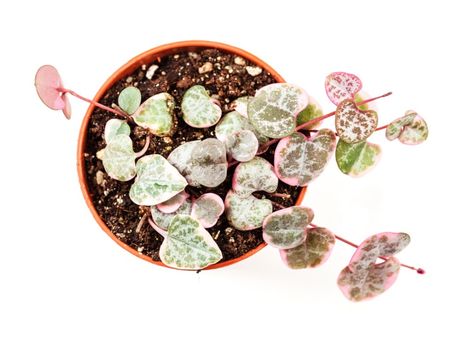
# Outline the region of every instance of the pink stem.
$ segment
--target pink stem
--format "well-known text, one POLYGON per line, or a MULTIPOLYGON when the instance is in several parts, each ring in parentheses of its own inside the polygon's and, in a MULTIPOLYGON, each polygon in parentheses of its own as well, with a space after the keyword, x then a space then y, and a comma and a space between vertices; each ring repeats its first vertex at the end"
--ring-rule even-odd
POLYGON ((84 97, 78 94, 72 90, 64 88, 59 88, 59 90, 63 93, 68 93, 84 101, 92 104, 100 108, 120 116, 128 120, 130 120, 130 116, 118 110, 114 109, 111 108, 97 102, 84 97))
MULTIPOLYGON (((420 274, 425 274, 425 270, 421 268, 417 268, 412 266, 401 263, 400 265, 404 267, 415 271, 420 274)), ((335 238, 342 242, 347 244, 355 248, 358 248, 358 245, 337 235, 335 235, 335 238)), ((389 258, 382 256, 378 257, 386 261, 389 258)), ((319 227, 318 226, 314 224, 310 224, 311 227, 315 228, 319 227)))
POLYGON ((377 128, 375 131, 377 131, 385 129, 389 126, 388 125, 384 125, 382 126, 377 128))
POLYGON ((228 168, 229 168, 239 163, 239 161, 234 161, 236 160, 229 162, 228 164, 228 168))
POLYGON ((150 217, 148 217, 148 222, 154 230, 158 233, 163 237, 166 238, 167 236, 167 232, 164 230, 160 228, 154 223, 150 217))
POLYGON ((274 197, 285 198, 290 198, 291 196, 290 194, 278 193, 270 193, 269 195, 274 197))
POLYGON ((150 144, 150 135, 147 135, 146 137, 146 141, 144 147, 143 146, 142 150, 135 154, 136 158, 138 158, 144 155, 148 149, 150 144))

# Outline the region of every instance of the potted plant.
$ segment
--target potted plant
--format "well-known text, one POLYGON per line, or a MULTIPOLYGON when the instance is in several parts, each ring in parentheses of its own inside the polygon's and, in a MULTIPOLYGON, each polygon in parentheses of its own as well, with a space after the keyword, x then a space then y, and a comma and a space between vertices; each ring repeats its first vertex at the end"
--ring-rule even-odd
POLYGON ((356 75, 340 72, 330 74, 324 83, 327 94, 336 107, 336 111, 324 115, 319 104, 302 88, 284 82, 283 78, 267 64, 243 50, 219 43, 202 41, 189 41, 160 46, 137 56, 113 74, 101 88, 92 101, 64 87, 56 69, 51 66, 43 66, 37 71, 35 83, 39 96, 50 108, 63 111, 68 119, 71 113, 68 96, 72 95, 91 103, 82 124, 78 146, 78 171, 83 195, 96 221, 111 238, 131 253, 155 264, 186 270, 199 270, 223 267, 249 257, 268 244, 279 249, 282 260, 289 268, 298 269, 318 266, 327 261, 336 239, 356 247, 356 252, 338 277, 338 284, 347 298, 357 301, 374 297, 389 288, 395 280, 402 265, 423 274, 423 269, 402 264, 393 256, 408 244, 410 239, 406 233, 382 233, 373 235, 358 246, 326 229, 313 224, 314 210, 300 205, 308 184, 320 175, 335 152, 338 167, 345 175, 360 176, 377 164, 381 147, 366 141, 375 131, 384 131, 389 140, 397 139, 404 144, 419 144, 427 138, 428 130, 426 123, 417 113, 411 111, 387 125, 378 128, 378 114, 370 108, 373 101, 391 93, 372 98, 361 92, 362 82, 356 75), (336 130, 318 129, 321 120, 335 117, 336 130))

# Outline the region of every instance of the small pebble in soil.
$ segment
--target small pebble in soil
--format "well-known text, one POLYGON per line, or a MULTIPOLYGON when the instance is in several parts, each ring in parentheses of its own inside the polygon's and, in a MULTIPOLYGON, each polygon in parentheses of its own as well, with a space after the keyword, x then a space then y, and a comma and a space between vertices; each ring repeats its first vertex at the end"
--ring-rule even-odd
POLYGON ((156 71, 159 67, 158 65, 151 65, 146 73, 146 78, 150 80, 152 79, 156 71))
POLYGON ((245 61, 242 57, 238 56, 234 58, 234 63, 241 66, 245 66, 246 62, 245 61))
POLYGON ((104 181, 104 173, 101 171, 97 171, 96 174, 96 183, 99 185, 103 185, 104 181))
POLYGON ((256 76, 260 74, 261 74, 262 70, 260 67, 256 67, 249 66, 245 67, 248 74, 252 76, 256 76))
POLYGON ((210 72, 213 70, 213 64, 211 62, 207 62, 203 64, 198 70, 199 74, 202 74, 210 72))

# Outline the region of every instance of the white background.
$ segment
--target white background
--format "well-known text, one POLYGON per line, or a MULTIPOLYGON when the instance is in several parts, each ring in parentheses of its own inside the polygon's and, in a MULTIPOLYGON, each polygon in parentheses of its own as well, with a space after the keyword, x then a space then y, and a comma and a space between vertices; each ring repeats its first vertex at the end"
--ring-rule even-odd
POLYGON ((281 1, 130 1, 3 1, 0 7, 1 56, 0 71, 2 129, 1 138, 0 337, 280 337, 284 336, 325 337, 333 334, 346 337, 412 336, 448 336, 448 240, 449 236, 448 197, 449 188, 448 163, 449 87, 449 21, 445 1, 281 1), (74 115, 71 121, 43 106, 35 94, 33 83, 34 73, 40 65, 50 63, 58 68, 66 85, 91 98, 110 74, 136 54, 161 44, 188 39, 216 40, 246 49, 272 65, 287 81, 299 84, 322 103, 326 111, 334 110, 323 89, 324 78, 329 72, 341 70, 359 74, 366 90, 374 96, 392 90, 394 95, 378 102, 380 125, 401 115, 408 109, 415 109, 427 119, 430 129, 429 141, 419 146, 410 147, 385 140, 381 132, 371 140, 382 145, 384 155, 378 166, 363 178, 353 179, 340 173, 333 160, 323 175, 310 186, 304 204, 315 209, 315 222, 357 242, 372 234, 383 231, 406 231, 412 236, 411 245, 398 256, 404 262, 425 268, 429 273, 421 276, 404 268, 392 289, 372 301, 357 304, 347 301, 336 286, 336 277, 351 257, 353 249, 339 242, 327 264, 315 270, 291 271, 281 264, 276 250, 268 248, 248 260, 225 269, 196 273, 174 271, 154 266, 129 254, 113 242, 96 224, 85 204, 78 183, 75 154, 78 131, 87 104, 72 99, 74 115))

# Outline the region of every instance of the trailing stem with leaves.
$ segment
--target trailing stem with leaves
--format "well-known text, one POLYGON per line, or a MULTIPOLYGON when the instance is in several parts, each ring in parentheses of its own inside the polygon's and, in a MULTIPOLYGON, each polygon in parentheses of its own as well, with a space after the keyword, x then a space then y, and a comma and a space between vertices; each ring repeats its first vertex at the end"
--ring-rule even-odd
POLYGON ((411 238, 405 233, 386 232, 373 235, 357 245, 335 234, 328 229, 313 224, 314 214, 312 209, 296 205, 285 208, 267 198, 258 198, 255 193, 262 192, 276 195, 279 181, 294 187, 305 187, 322 173, 334 153, 337 165, 342 173, 356 177, 363 175, 375 166, 379 159, 381 147, 367 140, 374 132, 384 130, 387 139, 411 145, 425 141, 428 134, 427 124, 421 116, 410 110, 383 127, 378 127, 378 113, 372 109, 372 101, 392 94, 388 93, 371 99, 361 91, 363 82, 355 75, 342 72, 332 73, 326 77, 325 88, 327 95, 336 108, 334 112, 323 114, 321 107, 303 88, 287 83, 271 84, 261 88, 251 97, 241 97, 232 103, 233 111, 223 114, 220 104, 205 87, 197 84, 186 91, 180 103, 168 93, 163 92, 150 97, 143 102, 140 90, 130 85, 119 94, 117 103, 109 107, 85 98, 63 86, 60 76, 53 66, 43 66, 37 72, 35 82, 38 95, 49 108, 62 111, 68 119, 72 115, 67 95, 72 95, 117 115, 106 123, 104 133, 106 147, 98 150, 97 157, 101 159, 105 170, 111 178, 121 181, 133 181, 128 195, 135 204, 148 208, 148 212, 139 223, 138 228, 148 222, 164 239, 159 252, 160 260, 167 266, 187 270, 201 270, 222 260, 221 249, 206 229, 213 227, 224 212, 230 225, 241 232, 261 228, 264 241, 278 250, 282 261, 291 269, 315 268, 326 262, 337 240, 355 247, 356 251, 338 278, 338 286, 349 300, 357 301, 372 298, 384 292, 394 283, 402 266, 422 274, 425 270, 400 263, 395 256, 409 244, 411 238), (166 158, 158 154, 147 154, 150 137, 162 137, 174 134, 178 124, 174 109, 176 105, 181 107, 181 117, 191 128, 215 128, 215 137, 186 142, 174 149, 166 158), (229 171, 233 171, 231 187, 224 200, 212 191, 195 198, 185 191, 187 186, 215 188, 224 182, 229 171), (141 126, 147 131, 147 140, 142 150, 135 154, 130 136, 130 124, 141 126), (334 116, 335 130, 319 129, 321 121, 334 116), (276 144, 272 162, 262 157, 272 144, 276 144))

